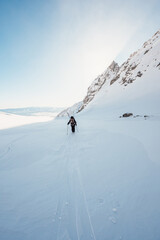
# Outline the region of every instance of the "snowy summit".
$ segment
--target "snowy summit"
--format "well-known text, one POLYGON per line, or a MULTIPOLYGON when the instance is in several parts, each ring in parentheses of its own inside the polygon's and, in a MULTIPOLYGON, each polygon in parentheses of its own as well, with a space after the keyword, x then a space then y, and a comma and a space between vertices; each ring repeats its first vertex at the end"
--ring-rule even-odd
MULTIPOLYGON (((137 114, 142 114, 146 112, 147 114, 157 113, 159 106, 159 85, 160 55, 160 31, 157 31, 152 38, 145 42, 141 48, 135 52, 131 54, 129 58, 119 67, 117 63, 113 61, 106 71, 96 78, 89 87, 87 94, 83 101, 79 103, 77 110, 74 106, 74 112, 71 107, 62 113, 69 112, 73 113, 79 112, 85 108, 93 99, 96 105, 97 101, 93 98, 101 98, 101 103, 106 104, 106 112, 110 106, 112 110, 117 105, 117 109, 124 108, 124 112, 126 110, 132 111, 132 107, 134 107, 136 100, 137 104, 135 110, 137 114), (132 100, 135 102, 132 104, 128 103, 132 100), (153 104, 148 103, 153 100, 153 104), (147 104, 143 104, 145 100, 147 104), (129 104, 129 107, 126 105, 129 104)), ((65 115, 60 113, 58 116, 63 116, 65 115)), ((89 107, 94 104, 92 103, 89 107)))

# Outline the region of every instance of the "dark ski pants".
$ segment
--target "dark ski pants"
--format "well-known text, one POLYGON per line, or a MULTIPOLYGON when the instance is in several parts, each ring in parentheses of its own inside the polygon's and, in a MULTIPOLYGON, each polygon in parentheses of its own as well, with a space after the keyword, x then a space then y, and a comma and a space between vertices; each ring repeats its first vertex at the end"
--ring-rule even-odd
POLYGON ((75 126, 71 126, 72 132, 75 132, 75 126))

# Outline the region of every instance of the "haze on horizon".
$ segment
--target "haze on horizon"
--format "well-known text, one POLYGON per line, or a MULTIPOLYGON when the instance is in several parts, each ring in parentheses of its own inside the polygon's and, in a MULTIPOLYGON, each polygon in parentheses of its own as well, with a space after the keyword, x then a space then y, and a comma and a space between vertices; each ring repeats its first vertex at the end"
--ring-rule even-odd
POLYGON ((129 1, 123 0, 118 0, 110 2, 109 0, 88 0, 84 1, 76 0, 26 0, 22 1, 16 0, 7 0, 5 1, 0 1, 0 84, 0 108, 22 107, 29 106, 69 106, 83 99, 90 83, 107 68, 110 63, 114 60, 121 64, 127 59, 130 54, 138 48, 159 29, 160 15, 160 4, 158 0, 143 1, 133 0, 129 1))

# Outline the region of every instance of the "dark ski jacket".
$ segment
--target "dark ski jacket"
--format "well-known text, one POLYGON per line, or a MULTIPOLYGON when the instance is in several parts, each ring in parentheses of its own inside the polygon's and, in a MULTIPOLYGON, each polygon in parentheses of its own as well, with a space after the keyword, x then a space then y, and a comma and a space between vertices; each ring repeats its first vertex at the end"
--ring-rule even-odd
POLYGON ((73 126, 77 125, 77 123, 75 119, 74 118, 70 118, 69 122, 67 124, 69 125, 70 123, 72 127, 73 126))

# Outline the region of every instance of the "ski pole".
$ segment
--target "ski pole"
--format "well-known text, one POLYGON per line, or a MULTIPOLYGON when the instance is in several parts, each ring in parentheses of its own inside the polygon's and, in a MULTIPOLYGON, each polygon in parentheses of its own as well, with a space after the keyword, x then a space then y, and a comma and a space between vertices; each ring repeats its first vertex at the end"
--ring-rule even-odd
POLYGON ((79 132, 77 125, 76 126, 78 134, 79 132))

